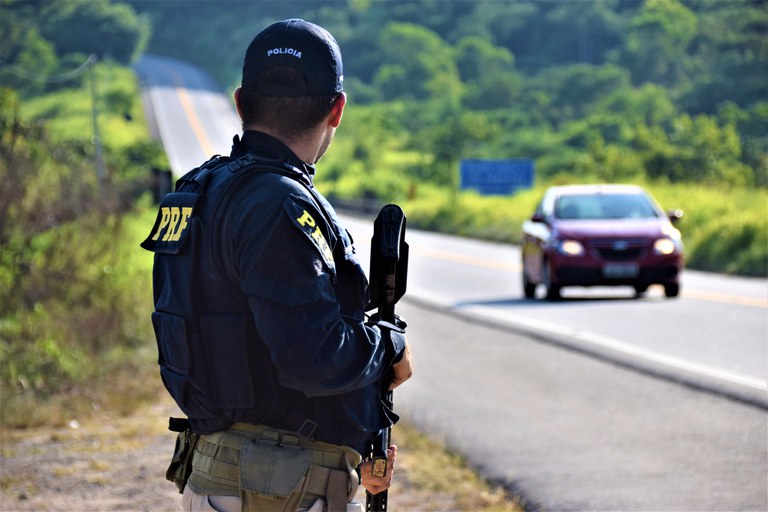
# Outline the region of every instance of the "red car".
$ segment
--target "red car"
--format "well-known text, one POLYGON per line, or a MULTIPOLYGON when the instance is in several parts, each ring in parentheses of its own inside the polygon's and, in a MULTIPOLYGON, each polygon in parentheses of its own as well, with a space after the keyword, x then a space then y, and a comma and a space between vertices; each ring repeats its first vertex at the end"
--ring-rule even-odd
POLYGON ((666 297, 676 297, 679 293, 681 272, 684 266, 683 247, 680 232, 672 225, 683 215, 679 209, 666 214, 654 199, 641 187, 629 185, 586 185, 560 186, 548 189, 532 217, 523 224, 522 271, 524 297, 534 298, 537 285, 543 284, 547 300, 559 300, 561 288, 568 286, 598 286, 628 285, 634 287, 637 296, 641 296, 651 284, 663 285, 666 297))

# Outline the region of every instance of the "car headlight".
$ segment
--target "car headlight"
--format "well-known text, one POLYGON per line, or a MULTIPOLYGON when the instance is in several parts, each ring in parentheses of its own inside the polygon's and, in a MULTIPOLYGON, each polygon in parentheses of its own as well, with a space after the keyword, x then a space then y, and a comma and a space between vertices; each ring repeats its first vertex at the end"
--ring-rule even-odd
POLYGON ((562 240, 556 246, 559 252, 564 255, 569 256, 582 256, 585 252, 584 246, 579 242, 575 240, 562 240))
POLYGON ((655 241, 654 246, 654 253, 658 255, 669 255, 679 251, 679 242, 669 238, 660 238, 655 241))

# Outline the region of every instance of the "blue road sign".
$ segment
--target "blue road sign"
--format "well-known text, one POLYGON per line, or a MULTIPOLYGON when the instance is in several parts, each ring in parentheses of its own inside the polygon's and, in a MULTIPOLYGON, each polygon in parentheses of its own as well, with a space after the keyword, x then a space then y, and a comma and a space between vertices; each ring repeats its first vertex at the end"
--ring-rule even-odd
POLYGON ((462 160, 460 164, 460 186, 462 190, 472 189, 483 195, 512 195, 517 189, 526 188, 532 188, 534 180, 534 161, 529 159, 518 159, 486 160, 473 159, 469 160, 462 160))

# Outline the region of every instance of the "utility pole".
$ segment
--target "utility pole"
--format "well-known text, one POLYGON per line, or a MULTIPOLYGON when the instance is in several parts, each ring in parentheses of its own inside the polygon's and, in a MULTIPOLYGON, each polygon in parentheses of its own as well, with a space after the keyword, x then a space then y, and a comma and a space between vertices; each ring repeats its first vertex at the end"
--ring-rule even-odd
POLYGON ((89 81, 92 109, 92 122, 93 134, 90 142, 96 146, 97 168, 97 175, 99 187, 99 191, 103 194, 103 190, 105 177, 105 171, 102 146, 98 126, 98 118, 96 80, 93 68, 98 60, 97 54, 91 54, 85 62, 76 69, 57 76, 49 76, 45 77, 33 74, 14 66, 4 67, 4 71, 8 72, 22 79, 43 83, 59 83, 71 80, 81 76, 87 69, 89 81))
POLYGON ((100 193, 103 193, 105 174, 103 158, 102 146, 99 133, 98 124, 97 96, 96 87, 96 81, 93 68, 98 60, 97 54, 91 54, 87 61, 92 107, 92 117, 93 135, 91 141, 96 147, 97 167, 97 174, 100 193))

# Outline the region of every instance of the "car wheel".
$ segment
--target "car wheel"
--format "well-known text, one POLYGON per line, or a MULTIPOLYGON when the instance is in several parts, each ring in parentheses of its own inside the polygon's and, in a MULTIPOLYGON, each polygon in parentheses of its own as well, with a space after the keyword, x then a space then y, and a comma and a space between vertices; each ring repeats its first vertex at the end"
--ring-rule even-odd
POLYGON ((680 287, 678 283, 673 283, 669 284, 665 284, 664 287, 665 296, 669 298, 677 297, 679 295, 679 291, 680 287))
POLYGON ((560 286, 552 283, 551 278, 551 271, 549 263, 545 261, 542 265, 543 271, 543 279, 545 287, 545 296, 547 300, 552 301, 556 301, 561 298, 560 293, 560 286))
POLYGON ((535 297, 536 284, 529 281, 528 272, 526 266, 525 261, 523 261, 522 277, 524 297, 531 299, 535 297))

